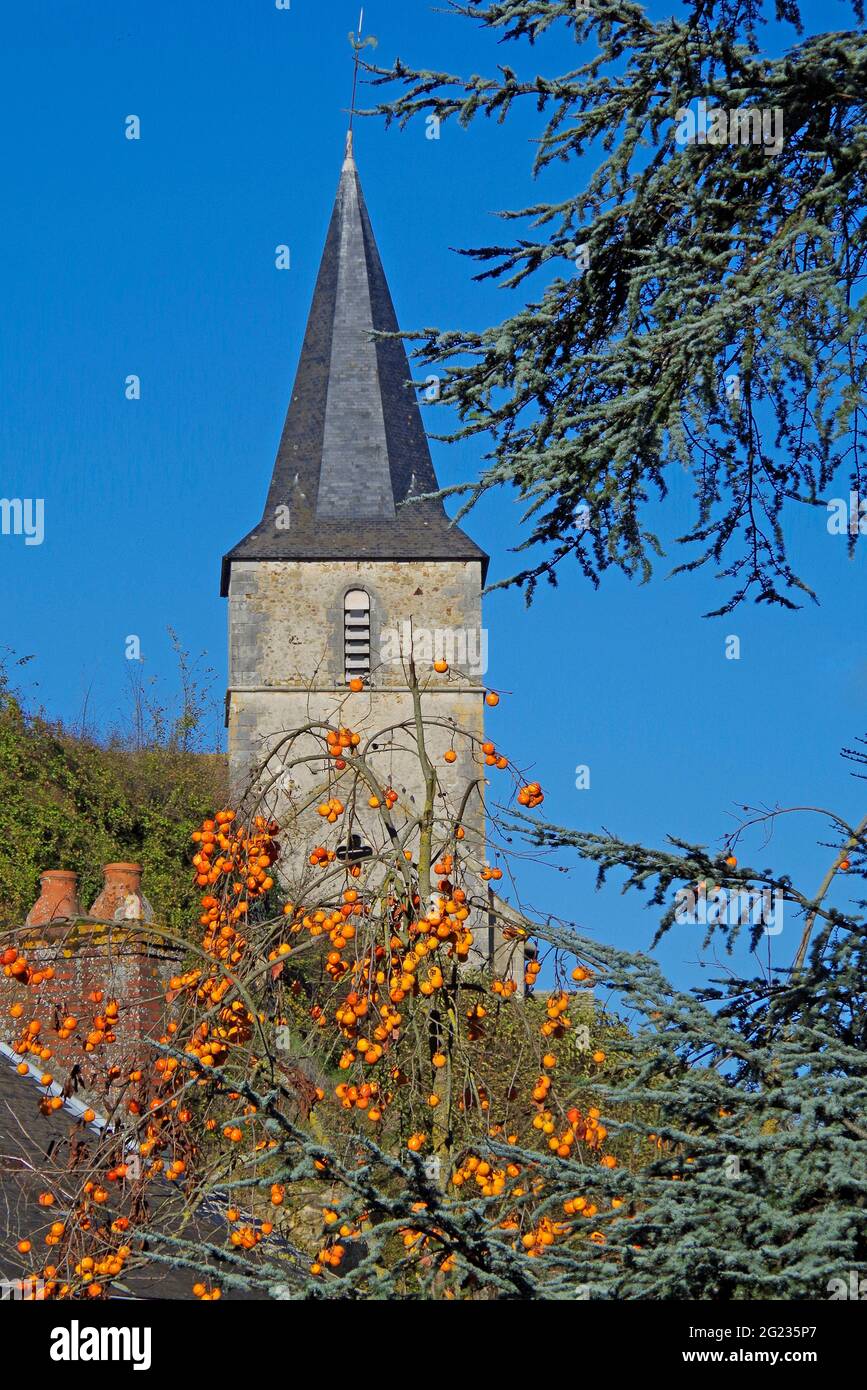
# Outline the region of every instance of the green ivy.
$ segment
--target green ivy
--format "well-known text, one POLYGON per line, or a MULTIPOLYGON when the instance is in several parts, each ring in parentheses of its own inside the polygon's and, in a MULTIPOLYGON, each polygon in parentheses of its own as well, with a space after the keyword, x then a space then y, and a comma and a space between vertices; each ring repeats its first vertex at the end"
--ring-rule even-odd
POLYGON ((143 889, 162 925, 186 933, 198 919, 198 906, 189 864, 189 836, 196 823, 227 799, 226 760, 222 754, 197 752, 171 738, 137 746, 116 736, 106 744, 72 732, 59 723, 28 712, 0 669, 0 868, 0 922, 21 923, 39 894, 39 876, 45 869, 69 869, 79 873, 79 899, 85 914, 102 886, 102 865, 113 860, 132 860, 144 866, 143 889))

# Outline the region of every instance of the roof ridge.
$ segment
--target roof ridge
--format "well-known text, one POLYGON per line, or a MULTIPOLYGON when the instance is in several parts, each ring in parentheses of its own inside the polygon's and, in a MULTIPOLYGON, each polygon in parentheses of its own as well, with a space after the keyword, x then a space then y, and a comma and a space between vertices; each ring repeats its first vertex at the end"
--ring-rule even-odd
POLYGON ((92 1107, 71 1096, 64 1095, 63 1089, 55 1080, 46 1085, 40 1080, 45 1070, 37 1067, 4 1042, 0 1041, 0 1057, 8 1061, 11 1070, 15 1071, 24 1081, 33 1082, 44 1097, 61 1097, 64 1103, 60 1108, 77 1120, 81 1120, 98 1134, 110 1126, 107 1118, 94 1112, 94 1120, 84 1120, 85 1114, 92 1111, 92 1107), (22 1064, 27 1066, 26 1074, 19 1071, 22 1064))

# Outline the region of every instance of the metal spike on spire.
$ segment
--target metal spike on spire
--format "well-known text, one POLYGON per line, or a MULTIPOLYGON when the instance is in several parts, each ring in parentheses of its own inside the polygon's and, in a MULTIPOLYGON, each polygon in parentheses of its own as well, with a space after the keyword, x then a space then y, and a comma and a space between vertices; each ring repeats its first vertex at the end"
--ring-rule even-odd
POLYGON ((351 158, 352 150, 352 138, 360 58, 360 53, 363 46, 362 39, 364 12, 363 6, 360 13, 357 37, 353 42, 354 52, 354 67, 352 96, 349 117, 349 136, 347 153, 351 158))
POLYGON ((353 132, 359 74, 362 50, 367 47, 377 48, 379 42, 374 35, 363 37, 364 8, 362 8, 360 14, 357 34, 350 31, 348 37, 354 53, 354 62, 352 96, 349 112, 349 120, 346 149, 346 159, 348 163, 353 160, 353 132))

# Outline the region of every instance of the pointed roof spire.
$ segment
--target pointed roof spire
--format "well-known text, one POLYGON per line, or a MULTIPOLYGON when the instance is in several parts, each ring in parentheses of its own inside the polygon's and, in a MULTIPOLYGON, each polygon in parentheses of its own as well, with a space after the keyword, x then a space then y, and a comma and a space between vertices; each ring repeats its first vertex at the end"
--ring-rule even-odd
POLYGON ((233 560, 304 559, 477 559, 486 567, 488 557, 447 516, 439 501, 405 503, 409 497, 436 491, 438 487, 404 345, 399 339, 380 340, 375 333, 398 333, 397 320, 358 177, 350 129, 345 156, 296 377, 262 520, 224 559, 222 593, 228 592, 229 568, 233 560))

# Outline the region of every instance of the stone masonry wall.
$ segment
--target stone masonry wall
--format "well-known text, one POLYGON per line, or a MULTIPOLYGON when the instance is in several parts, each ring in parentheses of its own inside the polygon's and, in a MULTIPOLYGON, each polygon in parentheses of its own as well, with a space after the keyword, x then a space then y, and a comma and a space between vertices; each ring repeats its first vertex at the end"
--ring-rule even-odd
MULTIPOLYGON (((230 663, 228 710, 230 777, 234 798, 244 793, 252 770, 259 766, 277 735, 316 719, 335 719, 367 734, 409 717, 413 709, 400 663, 378 664, 383 634, 412 619, 415 630, 477 632, 481 630, 480 568, 477 562, 346 562, 266 562, 233 564, 229 599, 230 663), (344 678, 344 596, 351 588, 363 588, 370 595, 372 680, 363 694, 349 694, 344 678)), ((431 683, 426 705, 430 717, 483 733, 484 677, 432 676, 429 669, 420 673, 431 683)), ((461 787, 476 771, 463 743, 457 741, 458 762, 441 768, 451 787, 461 787)), ((394 786, 405 785, 410 796, 420 793, 419 773, 412 759, 397 760, 394 786)), ((439 759, 452 742, 448 727, 431 732, 431 755, 439 759)))
MULTIPOLYGON (((474 633, 473 653, 481 652, 481 578, 479 562, 277 561, 233 563, 229 599, 230 675, 227 711, 231 787, 235 803, 248 791, 251 774, 265 762, 282 734, 316 719, 344 724, 368 737, 412 717, 412 703, 400 663, 379 664, 384 635, 411 619, 417 643, 419 633, 474 633), (344 598, 348 589, 364 588, 371 600, 371 681, 362 693, 349 693, 344 676, 344 598)), ((451 804, 455 804, 469 781, 481 774, 468 740, 452 733, 458 727, 483 737, 485 676, 434 675, 428 662, 418 672, 429 690, 425 697, 426 718, 437 722, 426 734, 427 748, 451 804), (442 755, 454 744, 458 761, 447 765, 442 755)), ((409 737, 400 737, 407 750, 391 752, 377 760, 377 771, 390 781, 408 812, 417 814, 423 789, 419 765, 409 737)), ((271 793, 267 809, 279 820, 285 819, 291 804, 280 789, 285 784, 290 796, 309 796, 322 782, 322 772, 293 769, 271 793)), ((292 877, 303 868, 304 854, 322 835, 323 821, 308 812, 292 877)), ((484 826, 477 797, 463 821, 469 838, 484 852, 484 826)), ((376 813, 368 810, 365 799, 360 804, 355 829, 375 828, 376 813)), ((281 760, 271 757, 268 774, 280 774, 281 760)))

